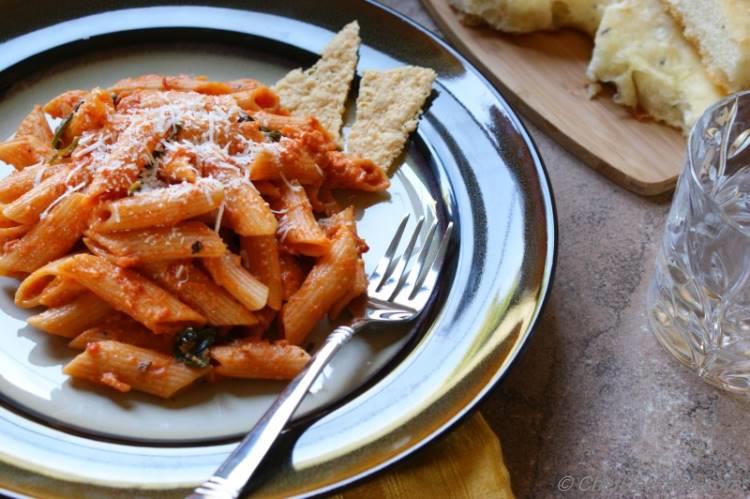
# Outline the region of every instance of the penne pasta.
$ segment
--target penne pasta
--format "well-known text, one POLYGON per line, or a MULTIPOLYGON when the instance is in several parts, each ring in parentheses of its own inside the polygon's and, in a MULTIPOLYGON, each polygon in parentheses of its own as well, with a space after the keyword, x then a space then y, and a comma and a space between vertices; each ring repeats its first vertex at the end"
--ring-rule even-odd
POLYGON ((57 268, 59 275, 76 281, 87 288, 115 309, 128 315, 156 333, 163 334, 175 332, 189 325, 200 325, 206 322, 203 316, 180 301, 172 295, 133 270, 123 269, 104 259, 93 255, 79 254, 64 260, 57 268))
POLYGON ((354 300, 367 292, 368 280, 364 266, 364 262, 361 257, 357 261, 357 262, 355 275, 349 289, 331 308, 329 312, 329 317, 334 320, 338 319, 346 307, 354 300))
POLYGON ((164 398, 169 398, 209 373, 211 368, 193 368, 179 362, 172 357, 155 351, 115 341, 97 341, 87 345, 85 350, 64 367, 63 372, 75 378, 83 379, 112 388, 121 392, 134 390, 152 394, 164 398))
POLYGON ((83 186, 81 182, 85 181, 86 170, 77 170, 70 166, 59 170, 53 175, 46 178, 3 208, 3 216, 20 224, 36 223, 54 202, 67 192, 75 192, 71 189, 78 185, 83 186))
POLYGON ((280 268, 283 293, 283 300, 286 301, 300 288, 305 278, 307 272, 305 270, 295 257, 285 253, 281 253, 279 257, 280 268))
POLYGON ((152 262, 190 258, 205 258, 220 257, 226 253, 226 246, 218 234, 200 222, 191 221, 180 223, 171 227, 160 227, 118 232, 101 233, 94 231, 87 231, 84 242, 93 253, 110 258, 121 267, 128 267, 152 262))
POLYGON ((254 325, 258 322, 254 314, 233 298, 228 292, 218 285, 204 272, 189 262, 177 262, 173 263, 156 263, 145 265, 144 270, 148 275, 175 295, 181 300, 201 312, 209 324, 220 326, 254 325))
POLYGON ((115 341, 167 354, 171 354, 175 340, 173 336, 164 334, 156 335, 139 323, 125 316, 85 330, 73 338, 67 346, 80 350, 84 350, 88 344, 100 341, 115 341))
POLYGON ((61 306, 49 308, 43 312, 28 318, 28 323, 32 326, 51 334, 71 338, 100 322, 116 313, 108 304, 92 293, 86 292, 70 302, 61 306))
POLYGON ((281 306, 283 293, 281 278, 278 245, 275 236, 258 236, 254 237, 240 237, 242 262, 254 276, 268 287, 268 293, 267 306, 275 310, 279 310, 281 306))
POLYGON ((305 190, 314 212, 317 213, 321 213, 329 216, 341 210, 341 208, 338 202, 333 196, 330 188, 325 185, 305 185, 305 190))
POLYGON ((359 256, 355 239, 351 232, 347 230, 340 230, 336 234, 329 253, 320 258, 313 267, 300 288, 288 301, 282 308, 280 316, 285 339, 293 344, 299 345, 303 343, 307 335, 332 307, 348 293, 357 272, 357 263, 359 256))
POLYGON ((227 225, 241 236, 260 236, 274 234, 278 226, 277 221, 267 203, 250 182, 237 178, 233 178, 225 183, 226 197, 223 211, 223 215, 227 225))
POLYGON ((80 104, 85 99, 89 92, 85 90, 71 90, 63 93, 48 101, 42 108, 44 112, 56 118, 64 118, 71 114, 76 106, 80 104))
POLYGON ((74 193, 59 202, 49 213, 49 214, 22 237, 5 245, 4 252, 0 257, 0 275, 10 275, 21 272, 30 273, 47 263, 60 257, 69 252, 82 235, 87 225, 89 216, 93 208, 92 200, 88 196, 78 193, 74 193))
POLYGON ((390 182, 384 170, 370 160, 355 156, 347 155, 339 151, 331 151, 322 156, 321 167, 325 173, 328 184, 331 188, 359 190, 369 192, 382 192, 390 186, 390 182))
MULTIPOLYGON (((40 161, 51 156, 53 135, 45 116, 40 106, 35 106, 33 110, 23 119, 17 128, 15 134, 15 138, 26 142, 30 147, 36 157, 40 161)), ((33 161, 31 164, 37 163, 33 161)))
POLYGON ((60 134, 60 147, 71 144, 75 138, 80 136, 87 131, 100 129, 106 125, 108 118, 114 111, 114 105, 111 93, 97 88, 87 93, 83 99, 77 104, 71 112, 69 121, 60 134))
POLYGON ((31 230, 34 225, 28 224, 24 225, 18 225, 7 227, 0 227, 0 242, 4 242, 10 240, 17 239, 21 237, 31 230))
POLYGON ((306 351, 298 346, 280 343, 272 344, 266 341, 249 341, 232 345, 211 347, 211 358, 219 364, 214 369, 216 374, 227 377, 261 379, 273 379, 282 380, 294 378, 308 362, 310 357, 306 351))
POLYGON ((249 310, 254 311, 262 309, 268 303, 269 288, 242 266, 240 262, 240 257, 232 254, 227 254, 217 258, 203 258, 203 263, 214 281, 225 289, 238 301, 249 310))
POLYGON ((10 203, 18 198, 46 179, 68 166, 66 165, 52 165, 38 164, 36 165, 27 167, 16 173, 8 176, 0 180, 0 202, 5 203, 10 203))
POLYGON ((281 189, 281 214, 278 232, 280 241, 288 251, 298 254, 317 257, 326 254, 330 248, 331 242, 320 227, 314 217, 311 205, 304 190, 299 183, 294 181, 281 189))
POLYGON ((254 181, 272 180, 279 181, 286 179, 294 179, 303 185, 318 184, 324 182, 324 174, 302 145, 296 142, 289 141, 278 153, 267 150, 260 150, 249 168, 250 179, 254 181))
POLYGON ((86 288, 75 281, 59 277, 55 277, 43 290, 38 296, 38 300, 39 304, 49 307, 57 307, 66 304, 87 291, 86 288))
POLYGON ((25 137, 15 139, 0 143, 0 161, 9 164, 18 170, 22 170, 29 166, 40 163, 44 158, 37 151, 32 141, 25 137))
POLYGON ((278 110, 280 102, 278 96, 267 87, 259 84, 256 88, 237 91, 231 94, 241 108, 250 111, 258 111, 263 110, 273 112, 278 110))
POLYGON ((39 268, 23 279, 16 291, 14 300, 16 305, 23 308, 29 308, 41 305, 41 297, 45 292, 58 278, 60 265, 71 257, 68 256, 63 258, 53 261, 39 268))
POLYGON ((162 190, 157 190, 128 197, 105 203, 97 213, 99 222, 94 225, 93 229, 100 233, 148 228, 146 227, 171 225, 215 210, 220 206, 224 198, 224 190, 219 182, 202 182, 198 184, 179 184, 167 187, 162 190))

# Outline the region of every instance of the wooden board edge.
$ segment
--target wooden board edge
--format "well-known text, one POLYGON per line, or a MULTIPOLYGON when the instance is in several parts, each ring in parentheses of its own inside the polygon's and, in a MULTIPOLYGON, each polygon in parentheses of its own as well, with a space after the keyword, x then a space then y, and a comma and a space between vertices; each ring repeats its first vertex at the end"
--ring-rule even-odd
POLYGON ((446 0, 420 0, 423 6, 450 43, 480 71, 483 76, 495 86, 514 109, 520 110, 522 115, 545 133, 549 135, 564 148, 591 168, 623 188, 642 196, 656 196, 673 191, 678 177, 678 174, 660 182, 643 182, 628 176, 613 165, 593 154, 574 140, 526 103, 512 91, 480 60, 473 53, 464 43, 462 39, 453 31, 447 21, 433 3, 446 0))

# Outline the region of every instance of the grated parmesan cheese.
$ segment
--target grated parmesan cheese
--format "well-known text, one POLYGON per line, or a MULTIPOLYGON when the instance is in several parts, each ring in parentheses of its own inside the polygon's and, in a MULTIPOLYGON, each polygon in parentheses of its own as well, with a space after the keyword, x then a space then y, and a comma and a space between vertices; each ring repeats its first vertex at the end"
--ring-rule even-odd
POLYGON ((277 234, 281 242, 285 241, 289 234, 289 232, 296 229, 293 220, 290 219, 288 212, 280 217, 278 221, 277 234))
POLYGON ((219 207, 215 223, 214 230, 214 231, 218 233, 221 226, 221 222, 223 217, 225 206, 225 202, 223 199, 219 207))
POLYGON ((279 170, 279 174, 282 180, 289 190, 296 192, 302 191, 300 190, 304 189, 299 185, 295 185, 291 183, 290 183, 281 170, 279 170))
POLYGON ((57 198, 41 212, 39 216, 40 220, 44 220, 52 209, 59 204, 66 198, 86 186, 86 182, 82 182, 71 188, 70 186, 62 195, 57 198))
MULTIPOLYGON (((70 187, 47 208, 44 215, 73 192, 83 189, 91 179, 107 182, 121 190, 123 180, 137 175, 134 195, 178 196, 184 193, 183 189, 202 187, 207 200, 211 202, 211 193, 217 182, 220 186, 248 185, 258 192, 251 179, 251 167, 259 153, 266 152, 278 158, 287 146, 286 138, 278 142, 255 142, 244 137, 235 124, 244 113, 231 95, 204 95, 196 92, 166 91, 151 92, 146 91, 131 95, 133 102, 121 101, 116 109, 109 117, 110 121, 106 129, 84 132, 80 137, 78 146, 71 156, 74 165, 64 182, 68 184, 85 170, 86 183, 70 187), (180 153, 194 159, 198 172, 203 175, 196 183, 168 184, 160 174, 163 166, 161 156, 154 153, 180 153), (159 139, 153 150, 148 145, 153 144, 155 139, 159 139)), ((282 180, 291 190, 300 191, 302 187, 291 183, 282 174, 282 180)), ((223 202, 217 214, 216 231, 220 228, 224 207, 223 202)), ((35 179, 35 185, 41 182, 43 174, 41 168, 35 179)), ((119 213, 113 211, 112 216, 119 222, 119 213)))
POLYGON ((119 206, 116 204, 112 204, 111 207, 111 213, 115 223, 120 223, 121 220, 119 210, 119 206))
POLYGON ((31 166, 34 167, 38 167, 38 169, 35 175, 34 180, 34 187, 38 186, 41 182, 43 176, 45 172, 46 171, 44 167, 42 167, 43 163, 40 162, 35 165, 31 166))

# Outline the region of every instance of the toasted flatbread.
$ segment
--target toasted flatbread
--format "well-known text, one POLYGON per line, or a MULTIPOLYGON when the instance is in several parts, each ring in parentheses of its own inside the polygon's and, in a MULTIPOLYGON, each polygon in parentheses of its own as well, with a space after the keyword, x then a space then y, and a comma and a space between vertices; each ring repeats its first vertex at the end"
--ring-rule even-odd
POLYGON ((415 130, 424 104, 431 91, 436 75, 433 70, 414 66, 408 66, 391 70, 381 71, 365 71, 359 86, 359 93, 356 104, 356 118, 348 137, 347 146, 348 151, 369 159, 385 170, 389 169, 395 159, 399 156, 410 133, 415 130))
POLYGON ((277 82, 273 89, 280 97, 282 106, 289 110, 294 116, 315 116, 331 134, 336 142, 340 142, 340 133, 346 101, 355 72, 360 42, 358 22, 354 21, 343 28, 324 49, 320 59, 308 70, 295 69, 277 82))

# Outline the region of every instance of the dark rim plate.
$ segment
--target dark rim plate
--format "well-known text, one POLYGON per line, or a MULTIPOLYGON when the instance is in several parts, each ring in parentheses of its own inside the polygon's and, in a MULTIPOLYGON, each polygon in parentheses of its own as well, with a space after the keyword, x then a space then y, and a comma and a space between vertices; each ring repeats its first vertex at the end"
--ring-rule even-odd
MULTIPOLYGON (((400 16, 373 3, 314 0, 295 2, 213 2, 211 6, 157 6, 152 2, 78 1, 59 3, 48 1, 35 2, 33 9, 21 1, 5 2, 5 16, 0 21, 0 93, 39 70, 40 65, 109 47, 146 42, 162 43, 184 38, 230 44, 240 40, 273 57, 293 58, 303 66, 316 58, 311 51, 352 19, 360 21, 363 42, 359 67, 378 69, 414 64, 435 68, 439 76, 434 96, 412 142, 436 181, 432 194, 457 223, 456 248, 439 305, 431 323, 387 371, 316 422, 298 421, 289 439, 290 452, 269 466, 262 493, 276 496, 305 495, 326 492, 373 473, 423 446, 465 416, 507 371, 531 333, 549 289, 555 263, 556 223, 551 191, 544 166, 526 130, 502 97, 466 60, 432 34, 400 16)), ((233 443, 161 445, 108 441, 66 431, 30 417, 8 405, 0 406, 0 460, 39 473, 35 480, 21 479, 21 471, 0 465, 0 483, 9 489, 39 495, 75 495, 101 487, 136 487, 177 489, 193 485, 208 476, 232 448, 233 443)))

